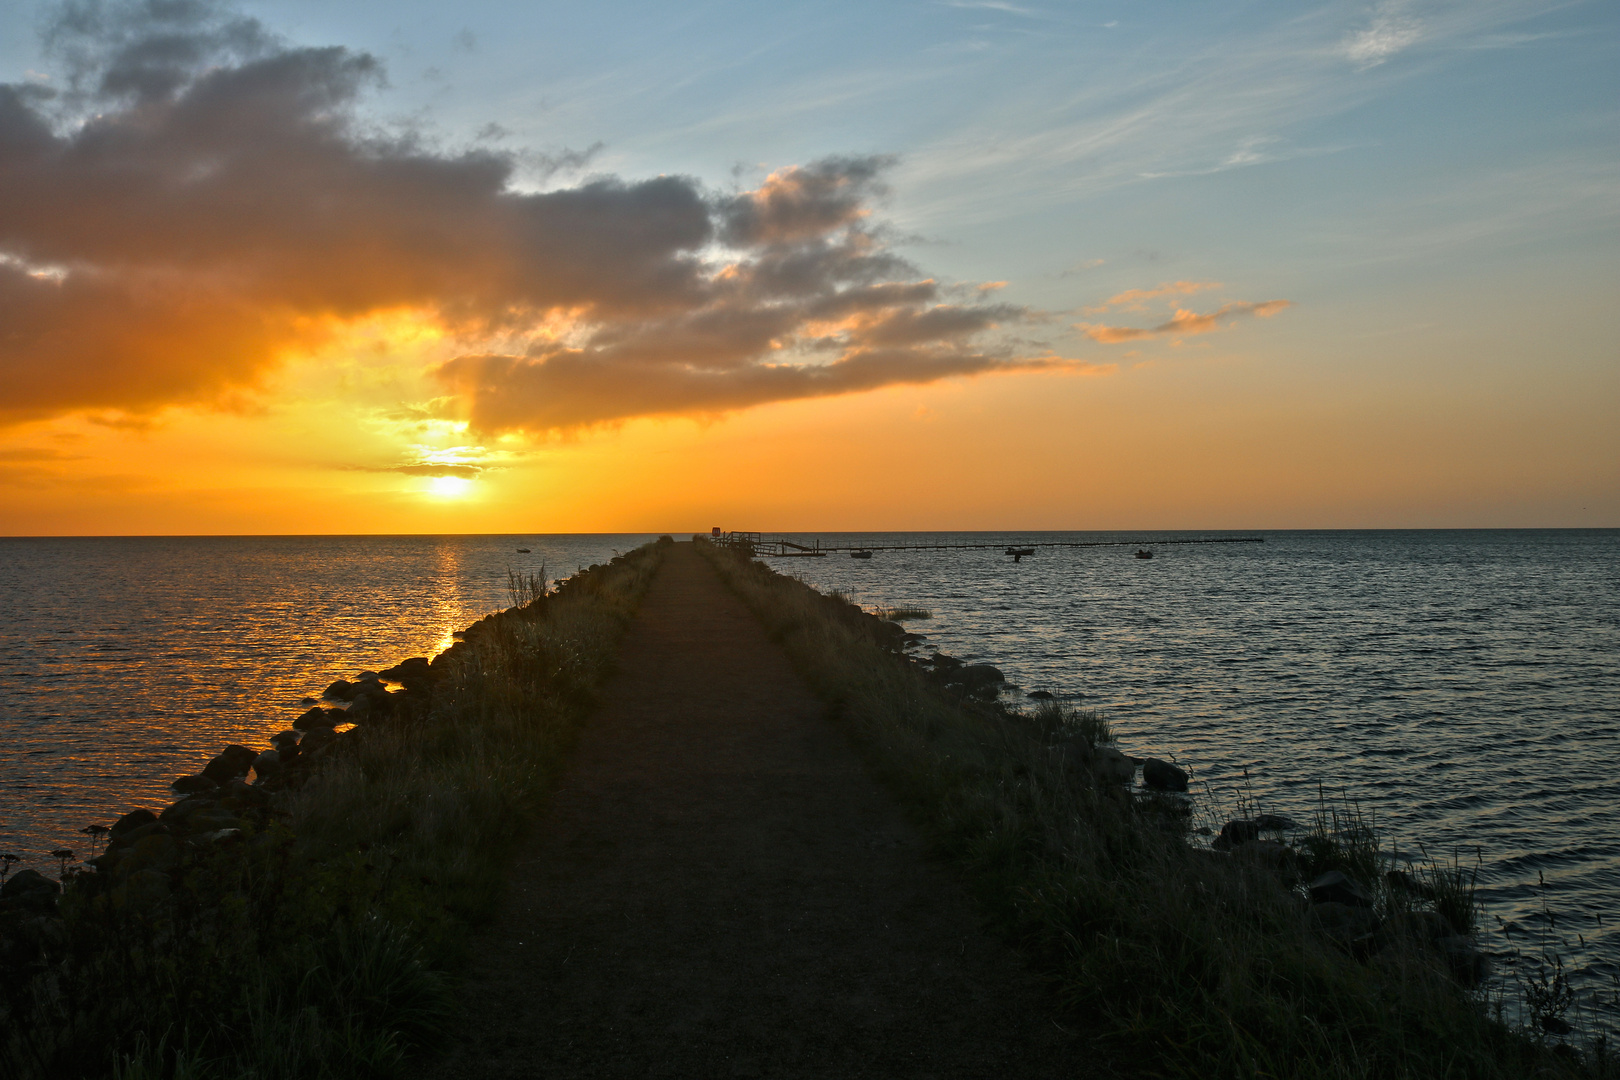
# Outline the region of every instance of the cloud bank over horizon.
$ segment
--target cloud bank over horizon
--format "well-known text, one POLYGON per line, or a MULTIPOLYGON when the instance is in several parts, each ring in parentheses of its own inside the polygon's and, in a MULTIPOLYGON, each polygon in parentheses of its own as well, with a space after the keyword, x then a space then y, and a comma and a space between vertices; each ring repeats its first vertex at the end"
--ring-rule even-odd
POLYGON ((443 151, 416 134, 385 133, 363 124, 356 106, 385 77, 380 61, 361 51, 286 45, 256 21, 195 0, 148 0, 131 6, 78 2, 60 7, 44 38, 61 78, 0 85, 0 377, 7 385, 0 422, 99 410, 139 414, 178 404, 209 405, 253 387, 291 355, 317 348, 351 323, 395 312, 430 321, 459 352, 429 371, 444 394, 432 407, 481 431, 538 434, 658 414, 707 415, 772 402, 1031 368, 1085 369, 1025 335, 1046 316, 968 286, 941 285, 895 254, 872 215, 888 158, 834 157, 775 171, 753 191, 716 192, 683 175, 630 180, 608 174, 537 192, 519 189, 519 156, 485 149, 443 151))

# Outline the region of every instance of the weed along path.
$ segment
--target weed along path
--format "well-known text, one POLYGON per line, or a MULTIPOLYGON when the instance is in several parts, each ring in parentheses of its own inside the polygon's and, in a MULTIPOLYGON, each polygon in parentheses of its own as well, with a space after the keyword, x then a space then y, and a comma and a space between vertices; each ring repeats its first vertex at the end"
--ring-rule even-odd
POLYGON ((668 1076, 691 1077, 1027 1077, 1087 1075, 1081 1050, 1054 1022, 1048 994, 1015 953, 982 928, 976 908, 948 870, 928 857, 923 842, 756 620, 688 543, 671 548, 625 640, 621 662, 546 817, 516 862, 502 911, 477 941, 463 996, 468 1014, 461 1041, 433 1066, 440 1078, 668 1076))

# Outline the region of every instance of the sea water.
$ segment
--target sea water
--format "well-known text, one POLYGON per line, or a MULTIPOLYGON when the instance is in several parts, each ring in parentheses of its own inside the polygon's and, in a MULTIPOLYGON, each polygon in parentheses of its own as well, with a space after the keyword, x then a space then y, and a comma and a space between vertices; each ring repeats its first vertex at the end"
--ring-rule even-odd
POLYGON ((643 535, 90 538, 0 538, 0 848, 55 876, 49 850, 87 847, 78 830, 91 823, 106 824, 134 807, 159 808, 175 797, 167 785, 177 776, 198 771, 229 742, 262 749, 335 679, 388 667, 410 656, 433 656, 451 645, 453 632, 511 603, 508 573, 561 577, 655 538, 643 535))
POLYGON ((1071 705, 1103 711, 1127 753, 1173 760, 1190 769, 1201 808, 1214 823, 1254 808, 1309 824, 1323 805, 1357 807, 1379 829, 1386 852, 1477 868, 1484 937, 1512 1005, 1514 981, 1559 954, 1599 1027, 1620 1021, 1620 715, 1620 530, 1268 532, 1260 534, 799 534, 800 544, 989 543, 988 550, 874 551, 873 557, 771 558, 770 565, 869 607, 925 607, 934 617, 907 623, 935 649, 1002 668, 1013 685, 1008 699, 1044 689, 1071 705), (1004 550, 1018 541, 1124 541, 1119 547, 1044 548, 1015 562, 1004 550), (1264 543, 1165 544, 1200 537, 1264 536, 1264 543))
MULTIPOLYGON (((1478 866, 1486 945, 1511 997, 1514 973, 1558 952, 1599 1027, 1620 1018, 1620 811, 1611 789, 1620 751, 1620 530, 1534 531, 1263 532, 1264 543, 1170 544, 1199 534, 795 534, 801 544, 985 543, 990 547, 771 560, 772 566, 871 607, 922 606, 933 618, 909 623, 933 648, 1004 669, 1015 705, 1037 689, 1106 714, 1126 752, 1170 758, 1191 770, 1202 813, 1215 822, 1245 806, 1309 822, 1321 803, 1351 801, 1379 828, 1386 850, 1478 866), (1114 547, 1046 547, 1016 562, 1002 552, 1016 542, 1127 541, 1114 547)), ((260 747, 331 680, 448 648, 451 632, 508 603, 508 571, 565 575, 652 536, 556 536, 0 539, 0 846, 47 870, 51 848, 83 846, 78 828, 169 799, 168 780, 199 768, 228 741, 260 747)))

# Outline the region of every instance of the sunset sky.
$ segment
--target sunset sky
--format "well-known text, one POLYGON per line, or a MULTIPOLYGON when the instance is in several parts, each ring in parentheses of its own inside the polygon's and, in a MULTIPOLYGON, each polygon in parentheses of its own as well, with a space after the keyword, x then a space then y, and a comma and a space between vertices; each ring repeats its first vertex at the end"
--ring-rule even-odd
POLYGON ((1620 526, 1620 4, 1588 2, 1169 3, 837 2, 766 5, 298 0, 223 6, 185 0, 63 5, 8 0, 0 25, 0 534, 688 531, 713 525, 757 530, 1620 526))

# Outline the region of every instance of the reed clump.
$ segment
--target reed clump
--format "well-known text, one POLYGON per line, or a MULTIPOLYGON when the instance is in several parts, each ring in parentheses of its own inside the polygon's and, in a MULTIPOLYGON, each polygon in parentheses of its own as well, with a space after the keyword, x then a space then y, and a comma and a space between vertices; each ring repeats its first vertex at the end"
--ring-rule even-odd
POLYGON ((879 618, 887 621, 899 623, 908 621, 933 619, 933 612, 925 608, 914 606, 897 606, 877 609, 875 613, 879 618))
MULTIPOLYGON (((1299 872, 1266 857, 1263 844, 1229 855, 1189 843, 1185 804, 1106 781, 1101 747, 1111 735, 1103 719, 1048 703, 1029 713, 943 690, 872 628, 850 618, 847 603, 725 550, 699 543, 732 589, 753 609, 865 750, 875 769, 905 798, 943 851, 956 861, 996 922, 1047 971, 1076 1025, 1115 1072, 1129 1075, 1219 1077, 1523 1077, 1581 1075, 1584 1067, 1486 1015, 1481 994, 1457 980, 1441 955, 1401 936, 1375 942, 1337 937, 1290 886, 1299 872)), ((1330 815, 1313 856, 1327 864, 1342 855, 1368 856, 1369 837, 1330 815)))
POLYGON ((167 859, 135 873, 69 873, 55 910, 17 928, 0 926, 6 965, 0 984, 0 1079, 93 1076, 172 1080, 380 1077, 399 1074, 410 1052, 436 1044, 455 1021, 451 971, 465 948, 467 929, 491 911, 514 840, 531 824, 614 661, 619 638, 663 554, 650 544, 549 589, 543 574, 511 577, 514 606, 467 629, 464 642, 433 662, 431 685, 382 716, 328 742, 297 785, 271 795, 237 827, 212 834, 162 833, 167 859))

